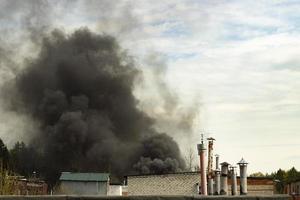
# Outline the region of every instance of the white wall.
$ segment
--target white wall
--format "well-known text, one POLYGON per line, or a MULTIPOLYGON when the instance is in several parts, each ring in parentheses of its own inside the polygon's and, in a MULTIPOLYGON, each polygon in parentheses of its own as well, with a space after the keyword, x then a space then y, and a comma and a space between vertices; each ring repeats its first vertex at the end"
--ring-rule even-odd
POLYGON ((122 194, 122 186, 120 185, 111 185, 109 186, 108 195, 111 196, 121 196, 122 194))

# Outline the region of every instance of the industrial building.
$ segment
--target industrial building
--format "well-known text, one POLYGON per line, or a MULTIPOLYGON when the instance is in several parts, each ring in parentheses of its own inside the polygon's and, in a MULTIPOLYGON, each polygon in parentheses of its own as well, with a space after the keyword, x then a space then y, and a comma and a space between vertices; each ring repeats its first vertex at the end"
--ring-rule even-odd
POLYGON ((10 194, 15 195, 46 195, 47 193, 48 186, 44 181, 37 178, 30 178, 28 179, 22 176, 9 176, 8 179, 9 184, 11 187, 12 188, 8 189, 10 194))
MULTIPOLYGON (((126 176, 127 185, 128 189, 128 195, 195 195, 199 194, 199 185, 201 180, 200 176, 200 172, 182 172, 178 173, 163 174, 159 175, 157 174, 145 175, 132 175, 126 176)), ((248 177, 247 182, 249 195, 274 195, 274 184, 272 178, 258 177, 248 177)), ((228 187, 227 194, 231 194, 231 184, 232 180, 229 178, 227 181, 228 187)), ((240 191, 240 177, 237 177, 237 190, 240 191)))
POLYGON ((272 178, 260 177, 247 177, 247 169, 248 163, 243 158, 235 164, 239 166, 239 172, 240 176, 237 176, 236 166, 225 162, 219 163, 219 155, 215 155, 215 169, 213 169, 213 162, 214 158, 213 153, 213 147, 215 139, 211 137, 207 138, 208 144, 206 148, 202 135, 201 143, 197 145, 199 160, 200 172, 186 172, 163 174, 133 175, 126 176, 126 181, 128 188, 128 195, 205 195, 248 195, 246 194, 255 195, 274 195, 274 183, 272 178), (206 150, 208 148, 207 159, 206 158, 206 150))

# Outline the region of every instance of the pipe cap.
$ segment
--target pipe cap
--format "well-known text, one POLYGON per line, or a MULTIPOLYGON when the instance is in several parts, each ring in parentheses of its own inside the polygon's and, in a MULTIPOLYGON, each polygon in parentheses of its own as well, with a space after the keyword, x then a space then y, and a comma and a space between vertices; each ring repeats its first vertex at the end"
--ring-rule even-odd
POLYGON ((245 158, 243 158, 236 164, 241 165, 245 165, 250 164, 243 159, 245 158))
POLYGON ((205 146, 202 142, 201 144, 197 144, 197 148, 199 152, 202 150, 206 150, 205 146))
POLYGON ((230 164, 226 162, 222 162, 221 165, 222 166, 229 166, 230 164))

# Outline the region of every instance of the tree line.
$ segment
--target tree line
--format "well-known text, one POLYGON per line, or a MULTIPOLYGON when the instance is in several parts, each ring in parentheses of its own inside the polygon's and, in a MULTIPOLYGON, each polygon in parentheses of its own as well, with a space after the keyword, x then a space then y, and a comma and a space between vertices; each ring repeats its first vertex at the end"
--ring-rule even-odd
POLYGON ((38 161, 39 157, 35 149, 26 145, 24 142, 16 142, 12 148, 8 149, 4 143, 0 138, 0 159, 1 169, 3 169, 9 172, 10 174, 15 175, 21 175, 27 177, 31 177, 36 170, 37 170, 39 166, 37 166, 38 161))

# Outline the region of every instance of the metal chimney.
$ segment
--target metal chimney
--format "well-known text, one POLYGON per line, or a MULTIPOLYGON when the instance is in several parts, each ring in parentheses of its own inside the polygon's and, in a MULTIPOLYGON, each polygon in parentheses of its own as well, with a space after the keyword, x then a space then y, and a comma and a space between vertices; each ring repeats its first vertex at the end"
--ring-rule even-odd
POLYGON ((216 160, 216 170, 220 170, 219 166, 220 168, 219 164, 220 166, 219 161, 219 155, 217 154, 215 154, 216 160))
POLYGON ((239 165, 240 171, 240 195, 246 195, 247 193, 247 167, 248 163, 242 158, 237 164, 239 165))
POLYGON ((215 195, 219 195, 220 193, 220 174, 221 172, 219 166, 219 155, 217 154, 215 155, 216 159, 216 167, 214 179, 215 185, 214 189, 214 193, 215 195))
POLYGON ((205 162, 205 146, 203 142, 203 135, 202 133, 201 144, 199 144, 197 145, 198 153, 199 157, 200 155, 200 172, 201 178, 200 176, 201 180, 201 190, 200 190, 202 195, 207 195, 207 184, 205 162))
POLYGON ((208 195, 213 195, 213 190, 214 186, 213 188, 214 182, 212 177, 209 177, 208 180, 208 195))
POLYGON ((230 168, 231 184, 231 193, 233 196, 237 195, 237 179, 236 172, 235 168, 237 167, 231 166, 230 168))
POLYGON ((215 139, 211 137, 206 139, 208 140, 208 172, 209 174, 207 175, 214 174, 212 173, 213 171, 213 142, 215 139))
POLYGON ((211 137, 206 139, 208 140, 208 164, 207 168, 208 174, 208 195, 213 195, 213 174, 214 176, 213 169, 213 142, 215 139, 211 137))
POLYGON ((228 182, 227 184, 228 178, 227 179, 228 175, 228 169, 229 163, 225 162, 224 162, 222 163, 221 164, 221 179, 220 177, 221 182, 221 186, 220 195, 227 195, 228 191, 228 182))

